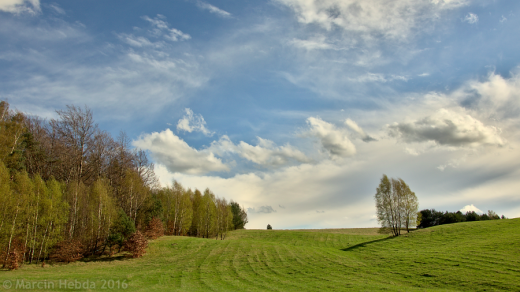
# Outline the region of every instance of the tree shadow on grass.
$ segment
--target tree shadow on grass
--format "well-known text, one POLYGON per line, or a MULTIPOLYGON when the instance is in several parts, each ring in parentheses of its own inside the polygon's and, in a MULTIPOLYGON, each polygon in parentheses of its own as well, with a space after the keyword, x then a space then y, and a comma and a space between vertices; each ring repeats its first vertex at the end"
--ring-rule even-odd
POLYGON ((361 243, 351 246, 350 247, 341 249, 343 251, 353 251, 359 248, 365 247, 368 245, 379 242, 390 240, 397 237, 391 236, 388 237, 379 239, 378 239, 361 243))
POLYGON ((95 256, 81 259, 80 261, 85 262, 107 262, 120 261, 124 261, 132 259, 133 258, 126 256, 128 255, 117 255, 119 256, 105 257, 97 257, 95 256))

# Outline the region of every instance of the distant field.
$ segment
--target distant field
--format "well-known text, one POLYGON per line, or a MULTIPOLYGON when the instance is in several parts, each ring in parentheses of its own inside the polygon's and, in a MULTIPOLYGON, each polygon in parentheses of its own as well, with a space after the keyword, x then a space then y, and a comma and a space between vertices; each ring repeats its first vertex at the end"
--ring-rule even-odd
MULTIPOLYGON (((403 291, 520 291, 520 219, 460 223, 418 230, 396 238, 378 234, 376 229, 274 230, 244 230, 232 232, 226 241, 182 237, 164 237, 150 243, 147 255, 139 259, 117 258, 103 261, 79 262, 67 265, 47 267, 26 266, 17 271, 0 271, 0 282, 11 281, 14 287, 16 280, 55 282, 55 290, 59 290, 59 280, 95 284, 98 291, 111 280, 128 283, 128 291, 339 291, 347 290, 358 291, 388 290, 403 291)), ((113 290, 118 290, 116 281, 113 290)))

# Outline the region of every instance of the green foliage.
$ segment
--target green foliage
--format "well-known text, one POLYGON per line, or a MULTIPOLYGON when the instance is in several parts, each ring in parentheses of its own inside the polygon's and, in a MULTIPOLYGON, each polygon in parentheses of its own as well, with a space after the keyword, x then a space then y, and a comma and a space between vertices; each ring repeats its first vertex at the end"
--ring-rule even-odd
POLYGON ((118 215, 117 220, 114 221, 111 231, 111 234, 118 234, 122 240, 123 242, 125 238, 136 232, 136 228, 134 223, 123 210, 123 209, 118 210, 118 215))
POLYGON ((240 207, 239 203, 232 201, 231 200, 230 207, 231 205, 231 210, 233 214, 233 227, 235 230, 240 229, 244 229, 246 224, 248 223, 247 214, 245 210, 246 209, 240 207))
MULTIPOLYGON (((424 228, 439 225, 455 223, 470 221, 491 220, 497 220, 501 219, 494 211, 489 210, 487 214, 480 215, 473 211, 463 214, 459 211, 455 212, 440 212, 433 209, 424 209, 419 212, 421 218, 421 222, 416 226, 419 228, 424 228)), ((503 220, 506 217, 502 216, 503 220)))
POLYGON ((417 221, 418 201, 415 193, 411 191, 408 185, 401 179, 390 179, 384 174, 374 196, 376 202, 377 216, 378 221, 381 225, 381 231, 386 233, 389 229, 395 237, 396 236, 400 235, 402 227, 408 231, 410 226, 414 226, 417 221))

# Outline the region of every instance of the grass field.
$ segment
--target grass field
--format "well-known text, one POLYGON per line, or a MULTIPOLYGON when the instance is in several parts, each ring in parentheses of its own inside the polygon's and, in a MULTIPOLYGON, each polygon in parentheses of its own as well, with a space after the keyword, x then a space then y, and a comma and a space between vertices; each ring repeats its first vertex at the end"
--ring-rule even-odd
POLYGON ((44 267, 26 266, 16 271, 0 271, 0 282, 9 281, 13 284, 10 291, 15 290, 16 282, 47 283, 42 291, 63 290, 65 281, 90 285, 92 290, 123 290, 120 283, 128 284, 127 291, 341 291, 345 290, 360 291, 386 290, 407 291, 520 291, 520 219, 512 219, 452 224, 420 230, 395 238, 378 234, 375 229, 280 230, 244 230, 232 232, 225 241, 183 237, 163 237, 151 243, 145 256, 139 259, 115 258, 44 267), (51 282, 55 284, 54 289, 47 289, 51 282))

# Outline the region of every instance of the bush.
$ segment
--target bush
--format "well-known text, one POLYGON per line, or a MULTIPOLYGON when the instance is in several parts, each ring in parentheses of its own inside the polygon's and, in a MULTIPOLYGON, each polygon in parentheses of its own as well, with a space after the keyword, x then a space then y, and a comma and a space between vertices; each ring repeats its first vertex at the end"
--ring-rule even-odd
POLYGON ((267 226, 267 230, 272 230, 272 227, 269 223, 267 226))
POLYGON ((145 236, 139 231, 137 231, 128 238, 125 243, 125 250, 131 252, 133 258, 137 258, 142 256, 146 251, 146 247, 148 246, 148 242, 145 236))
POLYGON ((23 262, 22 254, 25 249, 25 247, 21 240, 15 239, 12 242, 10 251, 8 255, 7 254, 7 246, 4 251, 0 253, 0 264, 1 262, 3 268, 6 268, 10 270, 15 270, 19 268, 21 263, 23 262))
POLYGON ((153 240, 164 235, 164 227, 162 222, 163 221, 156 217, 154 217, 149 223, 145 232, 146 236, 147 237, 153 240))
POLYGON ((11 251, 8 257, 8 259, 6 263, 6 267, 10 270, 14 270, 18 269, 21 261, 22 261, 22 257, 16 248, 14 248, 13 251, 11 251))
POLYGON ((50 258, 52 261, 61 262, 65 262, 67 263, 74 262, 84 257, 84 248, 81 242, 77 240, 65 240, 58 243, 55 247, 54 251, 51 253, 50 258))

